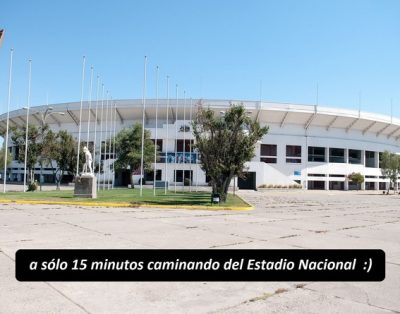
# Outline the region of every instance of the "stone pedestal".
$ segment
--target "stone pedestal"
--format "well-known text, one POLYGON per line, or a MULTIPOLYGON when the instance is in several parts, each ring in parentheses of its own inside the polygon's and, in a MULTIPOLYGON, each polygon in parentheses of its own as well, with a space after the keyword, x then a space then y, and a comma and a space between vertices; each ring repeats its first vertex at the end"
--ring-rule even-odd
POLYGON ((81 174, 83 175, 77 177, 75 180, 74 197, 85 198, 90 198, 94 199, 97 198, 97 182, 96 177, 92 174, 81 174))

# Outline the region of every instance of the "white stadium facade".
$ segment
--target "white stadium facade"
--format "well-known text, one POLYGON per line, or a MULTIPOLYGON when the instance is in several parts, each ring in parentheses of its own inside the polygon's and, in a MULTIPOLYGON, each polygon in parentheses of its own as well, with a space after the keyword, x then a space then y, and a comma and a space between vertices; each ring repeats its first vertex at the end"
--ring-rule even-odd
MULTIPOLYGON (((168 180, 170 185, 182 185, 184 177, 191 177, 193 185, 207 185, 206 174, 201 170, 196 152, 189 152, 192 147, 193 139, 190 129, 190 117, 194 118, 199 105, 214 110, 217 115, 222 115, 233 104, 243 104, 249 116, 259 121, 261 125, 269 125, 269 131, 255 148, 255 157, 246 164, 247 179, 236 180, 234 184, 241 188, 255 189, 261 185, 272 186, 288 186, 298 182, 306 189, 346 190, 355 188, 346 176, 353 172, 359 172, 365 176, 365 181, 360 188, 370 190, 385 190, 390 181, 382 176, 379 166, 380 154, 386 150, 396 153, 400 153, 400 119, 378 114, 358 111, 310 105, 301 105, 253 101, 206 100, 162 99, 158 100, 147 99, 144 116, 146 129, 150 130, 153 140, 157 135, 160 158, 156 165, 157 180, 168 180)), ((105 164, 112 163, 113 154, 99 154, 100 139, 109 139, 113 132, 109 114, 106 123, 106 101, 103 102, 103 124, 101 120, 101 102, 85 102, 83 104, 81 124, 81 142, 89 142, 89 148, 92 149, 96 131, 96 161, 106 159, 105 164), (88 122, 90 118, 89 139, 87 139, 88 122), (96 111, 97 103, 97 121, 95 121, 96 111)), ((78 138, 80 107, 79 102, 30 107, 29 123, 39 125, 44 117, 53 131, 66 130, 78 138), (47 109, 47 116, 43 116, 47 109)), ((135 123, 142 123, 143 100, 113 100, 111 108, 115 106, 116 132, 135 123)), ((12 182, 23 182, 24 165, 15 160, 16 148, 9 138, 9 150, 14 159, 8 167, 8 180, 12 182)), ((23 127, 26 123, 26 110, 21 109, 9 112, 9 126, 23 127)), ((115 174, 115 185, 128 185, 130 172, 115 174)), ((54 182, 53 170, 47 166, 43 172, 43 182, 54 182)), ((2 114, 0 118, 0 130, 5 131, 7 114, 2 114)), ((153 176, 146 174, 146 183, 152 184, 153 176)), ((39 179, 39 165, 35 170, 35 177, 39 179)))

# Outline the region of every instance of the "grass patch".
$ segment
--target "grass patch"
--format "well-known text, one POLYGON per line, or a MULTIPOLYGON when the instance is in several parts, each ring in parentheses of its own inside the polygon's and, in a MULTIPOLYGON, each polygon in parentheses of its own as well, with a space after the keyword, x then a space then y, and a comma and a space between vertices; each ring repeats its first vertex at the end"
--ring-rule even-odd
POLYGON ((217 207, 245 207, 250 206, 237 196, 232 194, 228 195, 226 203, 219 205, 211 205, 210 200, 212 195, 208 192, 186 192, 181 191, 177 192, 169 191, 164 195, 164 189, 156 190, 156 196, 153 195, 153 189, 143 189, 143 194, 141 197, 139 189, 116 188, 111 190, 102 190, 98 191, 98 199, 75 198, 72 190, 54 191, 16 192, 8 192, 0 196, 0 199, 15 200, 56 201, 81 202, 79 201, 89 202, 116 203, 138 205, 144 204, 151 205, 191 206, 209 206, 210 208, 217 207))

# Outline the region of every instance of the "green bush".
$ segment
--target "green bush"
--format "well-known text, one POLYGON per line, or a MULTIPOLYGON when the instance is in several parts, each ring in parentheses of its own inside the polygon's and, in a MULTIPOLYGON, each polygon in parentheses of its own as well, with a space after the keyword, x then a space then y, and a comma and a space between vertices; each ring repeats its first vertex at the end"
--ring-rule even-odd
POLYGON ((38 188, 38 183, 35 179, 35 181, 33 181, 30 183, 29 183, 27 191, 36 191, 38 188))
POLYGON ((191 180, 189 178, 185 178, 184 181, 184 186, 190 186, 191 184, 191 180))

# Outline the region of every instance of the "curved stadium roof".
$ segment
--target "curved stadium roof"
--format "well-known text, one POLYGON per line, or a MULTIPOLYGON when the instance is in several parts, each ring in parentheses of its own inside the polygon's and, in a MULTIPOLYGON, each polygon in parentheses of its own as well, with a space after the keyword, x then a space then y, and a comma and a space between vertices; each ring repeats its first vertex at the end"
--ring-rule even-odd
MULTIPOLYGON (((194 114, 199 103, 204 107, 209 107, 217 112, 227 109, 232 104, 243 104, 253 118, 258 118, 261 123, 278 125, 282 127, 289 124, 302 126, 306 130, 312 127, 322 127, 328 130, 335 128, 350 131, 360 131, 363 135, 372 133, 378 136, 384 136, 388 139, 400 140, 400 119, 380 114, 352 110, 310 105, 303 105, 258 101, 195 99, 186 99, 186 107, 184 99, 179 99, 177 104, 175 99, 169 99, 169 121, 174 121, 177 113, 178 119, 182 119, 186 108, 186 119, 189 119, 190 105, 191 100, 194 114)), ((52 104, 53 112, 64 112, 64 115, 51 115, 47 121, 50 124, 57 124, 70 123, 78 125, 79 121, 80 101, 68 103, 52 104)), ((126 120, 140 120, 142 116, 142 99, 127 100, 113 100, 112 103, 116 105, 118 119, 122 124, 126 120)), ((10 111, 10 125, 20 127, 26 124, 26 111, 22 109, 10 111)), ((37 106, 30 109, 29 123, 40 124, 40 114, 46 110, 49 106, 37 106)), ((145 119, 155 119, 156 99, 146 99, 145 119)), ((166 117, 167 99, 159 99, 158 115, 161 120, 166 117)), ((82 122, 88 122, 88 114, 89 102, 83 102, 82 122)), ((7 114, 1 114, 0 119, 0 130, 5 131, 7 114)), ((94 121, 96 101, 92 101, 90 120, 94 121)), ((101 109, 101 100, 97 107, 101 109)))

